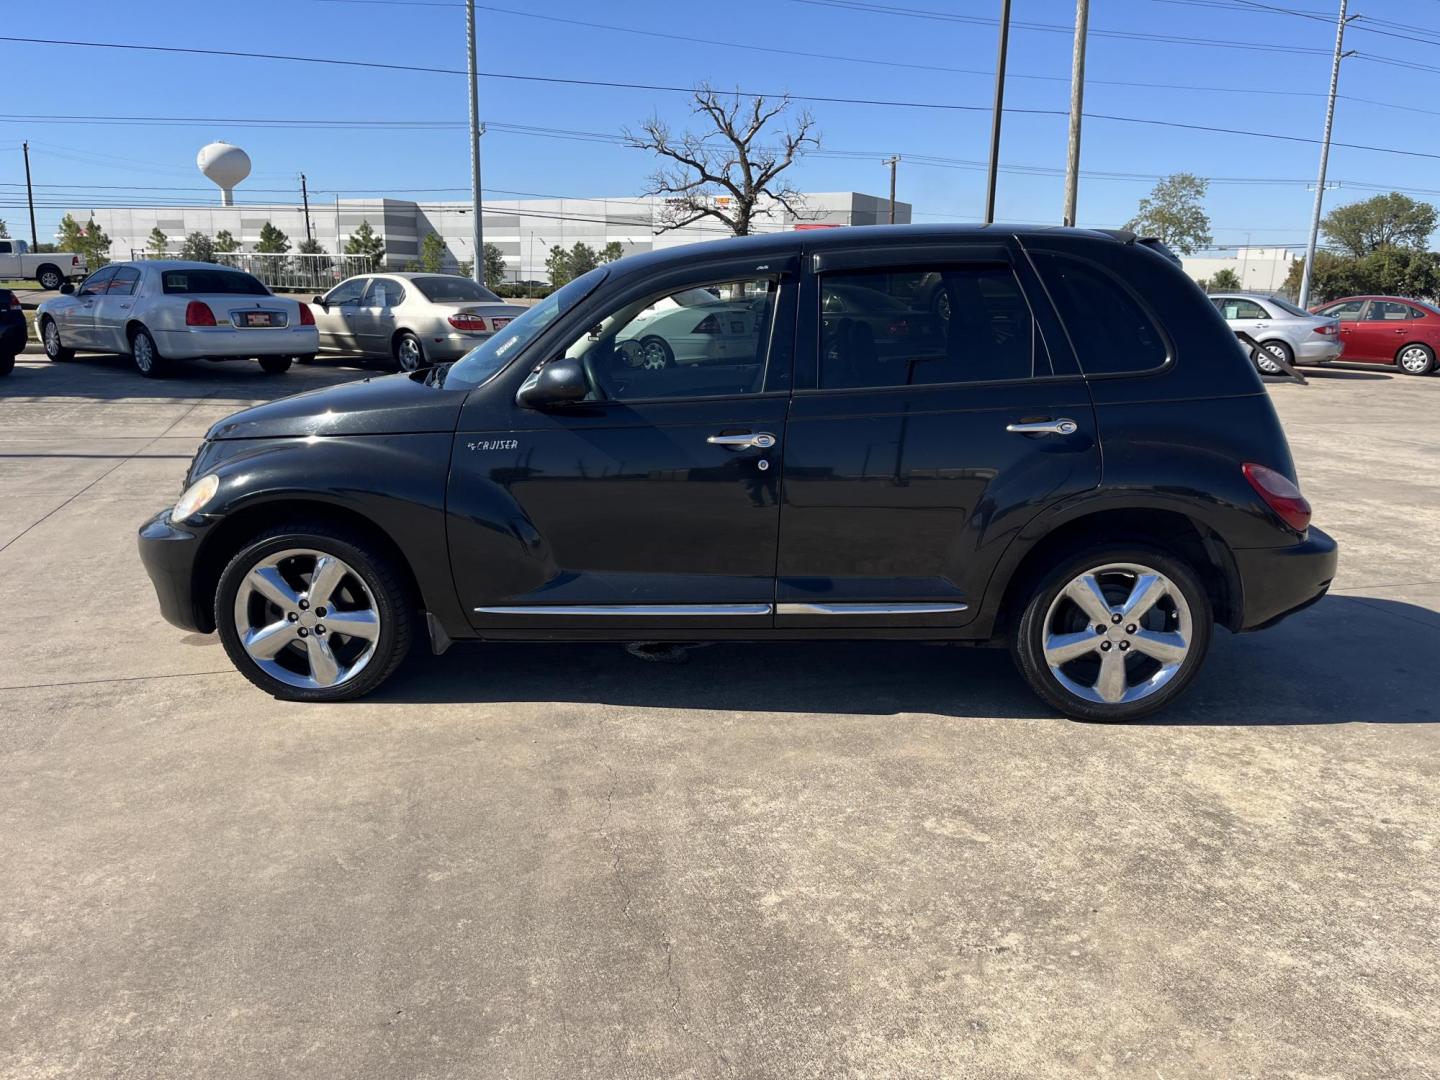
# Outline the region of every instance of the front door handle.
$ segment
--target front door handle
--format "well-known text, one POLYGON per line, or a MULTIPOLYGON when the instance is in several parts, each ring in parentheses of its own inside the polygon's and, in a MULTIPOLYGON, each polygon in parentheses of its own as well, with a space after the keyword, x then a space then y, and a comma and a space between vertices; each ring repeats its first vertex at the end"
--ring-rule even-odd
POLYGON ((707 443, 714 445, 736 448, 750 448, 769 449, 776 444, 776 437, 769 433, 753 433, 712 435, 707 438, 707 443))
POLYGON ((1053 420, 1013 423, 1007 425, 1005 431, 1012 433, 1047 435, 1073 435, 1078 429, 1078 424, 1071 419, 1064 417, 1053 420))

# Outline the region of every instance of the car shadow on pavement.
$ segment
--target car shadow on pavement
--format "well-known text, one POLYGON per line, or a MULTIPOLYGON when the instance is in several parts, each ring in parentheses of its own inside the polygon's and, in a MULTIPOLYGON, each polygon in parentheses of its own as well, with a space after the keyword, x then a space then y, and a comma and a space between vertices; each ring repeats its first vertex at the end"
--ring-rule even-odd
POLYGON ((50 399, 73 398, 109 401, 142 398, 148 400, 205 398, 219 402, 234 400, 248 403, 260 399, 274 399, 309 390, 387 373, 353 358, 323 358, 312 364, 297 364, 281 375, 267 375, 256 362, 247 360, 216 362, 200 360, 176 361, 166 378, 144 379, 127 355, 83 353, 64 363, 52 363, 43 354, 28 351, 17 358, 15 370, 0 385, 6 397, 31 396, 50 399))
MULTIPOLYGON (((1030 694, 1005 651, 916 642, 844 642, 714 643, 678 650, 680 662, 641 659, 620 644, 464 644, 442 657, 418 655, 368 702, 438 703, 573 702, 640 708, 776 713, 889 715, 921 712, 960 718, 1052 719, 1056 715, 1030 694)), ((1204 671, 1174 707, 1139 723, 1196 726, 1255 726, 1366 723, 1429 723, 1440 721, 1440 700, 1433 697, 1433 658, 1440 650, 1440 613, 1410 604, 1370 597, 1333 596, 1265 633, 1237 635, 1218 630, 1204 671)))
MULTIPOLYGON (((1307 379, 1351 381, 1387 381, 1393 379, 1395 375, 1372 371, 1303 365, 1296 369, 1307 379)), ((1284 383, 1293 381, 1288 375, 1262 375, 1262 381, 1268 383, 1284 383)))

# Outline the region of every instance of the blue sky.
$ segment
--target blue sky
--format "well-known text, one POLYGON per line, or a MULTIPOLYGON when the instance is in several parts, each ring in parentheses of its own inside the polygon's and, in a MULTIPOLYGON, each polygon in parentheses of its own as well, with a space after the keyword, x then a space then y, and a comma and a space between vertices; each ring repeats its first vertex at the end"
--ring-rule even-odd
MULTIPOLYGON (((193 162, 199 145, 220 138, 248 149, 255 173, 238 191, 240 201, 292 201, 303 170, 317 199, 377 193, 424 199, 464 199, 470 175, 463 126, 305 129, 227 122, 152 124, 9 118, 25 114, 464 124, 465 79, 431 69, 465 67, 463 6, 456 0, 248 0, 240 6, 189 0, 144 0, 128 5, 71 0, 6 7, 5 35, 300 54, 406 65, 394 71, 2 42, 7 89, 0 128, 0 212, 14 235, 27 235, 20 142, 31 141, 42 241, 53 229, 61 206, 213 201, 193 162)), ((916 16, 921 11, 993 20, 1000 1, 948 4, 940 0, 774 0, 764 4, 686 5, 650 0, 582 4, 571 0, 512 0, 478 8, 481 71, 684 86, 703 80, 749 90, 979 106, 977 111, 811 102, 826 149, 861 155, 810 157, 792 173, 800 189, 886 191, 885 155, 901 154, 898 196, 914 204, 917 221, 976 220, 983 210, 984 168, 988 145, 996 29, 993 25, 916 16), (950 164, 921 164, 920 156, 953 159, 950 164)), ((1092 0, 1086 111, 1311 137, 1320 134, 1334 38, 1334 4, 1320 0, 1092 0), (1111 36, 1100 32, 1166 36, 1173 42, 1111 36), (1330 20, 1277 13, 1265 7, 1322 14, 1330 20)), ((1144 175, 1188 171, 1216 179, 1206 201, 1218 243, 1303 243, 1319 149, 1311 144, 1094 120, 1085 122, 1082 168, 1088 173, 1142 174, 1141 180, 1083 175, 1079 195, 1080 224, 1121 225, 1154 181, 1144 175)), ((679 128, 689 121, 683 94, 483 78, 480 87, 487 197, 632 195, 655 164, 646 154, 600 140, 557 136, 558 132, 613 134, 655 111, 679 128), (549 134, 523 134, 505 125, 549 129, 549 134)), ((1367 0, 1345 43, 1360 53, 1342 66, 1335 139, 1440 155, 1440 0, 1367 0)), ((1007 113, 1001 164, 1027 171, 1001 173, 997 217, 1009 221, 1057 221, 1061 213, 1066 122, 1063 116, 1007 113)), ((1066 25, 1074 18, 1067 0, 1014 0, 1006 108, 1066 110, 1071 36, 1022 24, 1066 25)), ((1394 187, 1440 191, 1439 160, 1336 147, 1331 154, 1327 208, 1394 187)))

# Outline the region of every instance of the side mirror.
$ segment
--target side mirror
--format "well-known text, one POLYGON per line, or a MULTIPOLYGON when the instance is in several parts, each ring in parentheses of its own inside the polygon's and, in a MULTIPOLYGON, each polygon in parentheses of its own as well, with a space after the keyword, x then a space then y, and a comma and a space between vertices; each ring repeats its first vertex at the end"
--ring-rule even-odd
POLYGON ((59 290, 60 294, 65 295, 71 295, 75 293, 75 286, 69 282, 63 282, 59 290))
POLYGON ((317 295, 312 298, 312 303, 319 306, 324 310, 328 310, 328 305, 322 296, 317 295))
POLYGON ((542 409, 584 400, 589 394, 589 384, 582 366, 577 360, 560 358, 545 365, 527 379, 517 394, 517 403, 528 408, 542 409))

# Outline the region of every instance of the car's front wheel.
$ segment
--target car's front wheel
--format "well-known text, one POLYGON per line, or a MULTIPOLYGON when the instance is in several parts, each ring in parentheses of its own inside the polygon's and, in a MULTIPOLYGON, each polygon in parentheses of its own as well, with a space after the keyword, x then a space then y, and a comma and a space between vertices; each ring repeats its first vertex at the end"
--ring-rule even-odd
POLYGON ((316 702, 354 699, 372 691, 392 673, 409 650, 412 634, 412 603, 402 573, 390 557, 361 535, 321 524, 274 527, 254 538, 230 562, 221 575, 215 601, 215 621, 223 644, 234 665, 254 684, 277 698, 316 702))
POLYGON ((1436 362, 1435 353, 1428 346, 1418 343, 1405 346, 1400 352, 1397 358, 1397 363, 1401 370, 1412 375, 1427 375, 1435 369, 1436 362))
POLYGON ((45 318, 41 328, 41 335, 47 358, 53 362, 66 362, 72 360, 76 354, 74 350, 63 346, 60 335, 58 325, 53 318, 45 318))
POLYGON ((1010 642, 1016 663, 1034 691, 1049 704, 1069 717, 1100 721, 1127 721, 1153 712, 1172 702, 1197 674, 1208 648, 1213 625, 1210 601, 1195 572, 1184 562, 1158 549, 1136 545, 1102 545, 1067 559, 1035 584, 1010 642))

